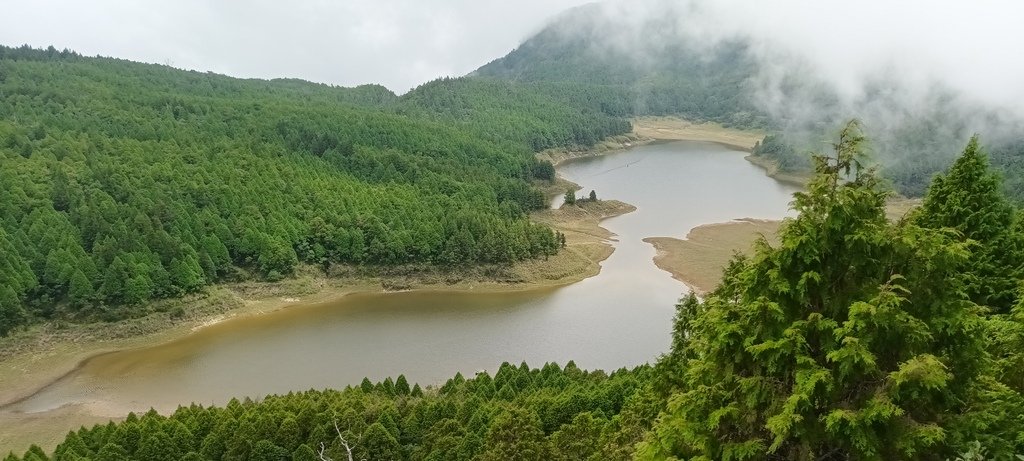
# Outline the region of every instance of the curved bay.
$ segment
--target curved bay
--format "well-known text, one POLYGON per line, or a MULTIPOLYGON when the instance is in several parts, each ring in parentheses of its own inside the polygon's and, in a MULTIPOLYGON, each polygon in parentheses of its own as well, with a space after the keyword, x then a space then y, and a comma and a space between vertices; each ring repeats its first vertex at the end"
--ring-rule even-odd
POLYGON ((746 154, 708 143, 680 142, 637 147, 621 153, 578 160, 560 166, 559 173, 583 186, 580 197, 595 189, 597 196, 618 199, 638 206, 636 212, 607 220, 602 225, 618 235, 615 253, 602 264, 602 274, 564 288, 505 293, 423 291, 350 295, 331 302, 291 308, 263 315, 225 321, 168 344, 96 356, 70 375, 15 406, 14 411, 38 412, 69 404, 83 404, 100 414, 116 415, 151 408, 169 410, 182 403, 225 404, 229 398, 358 384, 364 376, 377 380, 403 373, 411 381, 433 385, 459 372, 469 376, 479 370, 495 371, 502 361, 539 366, 551 360, 563 364, 572 359, 582 368, 611 370, 649 362, 668 349, 674 304, 687 288, 653 265, 654 248, 640 240, 650 236, 683 236, 694 226, 740 218, 779 218, 785 215, 794 188, 777 183, 742 158, 746 154))

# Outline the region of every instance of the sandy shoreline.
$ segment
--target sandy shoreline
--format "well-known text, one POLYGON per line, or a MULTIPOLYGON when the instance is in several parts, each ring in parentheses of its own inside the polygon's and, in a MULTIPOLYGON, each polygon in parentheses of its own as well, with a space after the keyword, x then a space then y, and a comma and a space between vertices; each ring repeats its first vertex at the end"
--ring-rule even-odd
POLYGON ((561 210, 543 210, 532 215, 531 219, 548 225, 566 234, 566 248, 546 260, 532 260, 515 264, 504 274, 509 280, 477 279, 464 279, 454 282, 412 276, 408 278, 392 277, 367 278, 345 277, 339 278, 317 277, 308 279, 301 285, 312 285, 314 291, 305 294, 300 287, 281 287, 283 292, 253 299, 245 296, 248 288, 240 286, 219 286, 212 289, 215 293, 225 292, 239 301, 239 306, 226 312, 202 316, 155 334, 120 339, 72 341, 66 344, 44 345, 38 350, 12 354, 0 362, 0 409, 27 398, 81 366, 84 361, 101 354, 123 350, 157 345, 177 339, 210 326, 244 316, 265 314, 281 309, 336 300, 350 294, 395 291, 385 287, 400 285, 402 290, 445 290, 487 292, 511 292, 564 286, 598 274, 601 262, 611 255, 613 234, 598 224, 605 219, 635 211, 635 207, 615 200, 604 200, 579 207, 566 207, 561 210), (31 367, 48 361, 50 373, 32 372, 31 367), (60 346, 72 346, 76 351, 70 353, 60 346))
POLYGON ((760 131, 741 130, 729 128, 710 122, 700 123, 693 122, 670 116, 648 116, 633 118, 634 133, 641 138, 647 138, 665 141, 696 141, 716 143, 734 149, 749 152, 754 148, 755 144, 763 140, 766 134, 760 131))
POLYGON ((561 210, 545 210, 530 215, 534 221, 547 224, 566 235, 566 248, 546 260, 527 261, 513 265, 503 274, 504 280, 465 277, 453 283, 450 276, 439 274, 385 277, 306 277, 290 285, 254 284, 212 287, 210 298, 226 297, 232 299, 234 306, 223 312, 205 314, 155 333, 116 339, 59 340, 44 344, 36 350, 10 354, 0 361, 0 453, 9 450, 23 451, 33 442, 50 451, 72 428, 111 421, 111 415, 92 406, 75 405, 35 414, 14 413, 3 409, 32 396, 73 373, 91 359, 104 354, 131 349, 152 347, 179 339, 209 326, 247 316, 266 314, 278 310, 334 301, 355 293, 395 291, 396 285, 401 290, 434 290, 492 292, 507 292, 541 289, 567 285, 597 275, 600 271, 600 263, 612 255, 614 234, 598 225, 605 219, 635 211, 635 207, 616 200, 603 200, 595 203, 566 207, 561 210))
POLYGON ((690 230, 684 239, 668 237, 650 237, 642 240, 653 245, 657 252, 654 261, 659 268, 668 272, 676 279, 686 284, 699 294, 704 294, 713 290, 721 281, 722 272, 735 253, 749 253, 755 241, 763 236, 771 243, 777 242, 777 234, 781 221, 767 220, 742 219, 734 221, 701 225, 690 230))

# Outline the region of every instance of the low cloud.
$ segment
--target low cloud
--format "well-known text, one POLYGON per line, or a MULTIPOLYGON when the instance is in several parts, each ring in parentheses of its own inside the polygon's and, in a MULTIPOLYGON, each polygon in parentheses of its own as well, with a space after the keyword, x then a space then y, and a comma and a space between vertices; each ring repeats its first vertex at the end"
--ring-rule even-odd
POLYGON ((266 78, 291 77, 346 86, 378 82, 400 93, 434 78, 462 75, 507 52, 542 26, 550 16, 587 0, 525 0, 514 2, 458 0, 419 1, 415 0, 304 0, 288 1, 256 0, 243 2, 194 0, 157 0, 141 2, 118 0, 77 1, 73 0, 6 1, 0 20, 0 43, 14 47, 25 43, 38 47, 70 48, 86 55, 103 55, 237 76, 266 78))

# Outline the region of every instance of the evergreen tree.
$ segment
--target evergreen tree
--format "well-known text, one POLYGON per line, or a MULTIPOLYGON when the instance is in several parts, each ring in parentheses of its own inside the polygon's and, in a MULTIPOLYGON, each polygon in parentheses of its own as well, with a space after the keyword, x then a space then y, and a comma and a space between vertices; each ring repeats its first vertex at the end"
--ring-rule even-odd
POLYGON ((320 459, 317 455, 315 451, 309 446, 305 444, 301 444, 292 454, 291 461, 320 461, 320 459))
POLYGON ((873 171, 859 161, 863 138, 855 122, 843 129, 835 146, 836 157, 815 156, 815 175, 805 193, 797 193, 793 206, 800 215, 784 223, 777 248, 760 240, 751 259, 734 261, 719 288, 708 296, 675 336, 685 351, 674 351, 666 360, 685 360, 684 371, 652 433, 640 450, 641 458, 696 457, 703 459, 940 459, 952 455, 965 434, 958 432, 977 416, 971 403, 984 359, 980 310, 964 296, 961 269, 969 261, 968 245, 951 239, 946 233, 919 227, 911 222, 889 223, 884 214, 885 193, 873 171))
POLYGON ((965 269, 968 277, 966 288, 971 300, 981 305, 990 307, 996 312, 1006 313, 1013 306, 1018 285, 1024 276, 1024 235, 1015 231, 1016 211, 1004 193, 1001 180, 995 172, 991 171, 987 155, 980 146, 978 137, 974 135, 961 155, 945 174, 936 175, 926 193, 917 221, 924 227, 956 229, 963 238, 975 242, 970 263, 965 269))
POLYGON ((586 461, 598 450, 600 438, 604 428, 604 422, 594 418, 590 412, 584 412, 576 415, 570 424, 564 425, 551 435, 552 452, 552 459, 568 461, 586 461))
POLYGON ((23 306, 21 301, 10 286, 0 286, 0 336, 4 336, 14 329, 26 323, 28 315, 23 306))
POLYGON ((86 276, 81 270, 76 270, 71 278, 68 293, 68 299, 74 306, 83 306, 88 304, 91 300, 94 294, 94 290, 92 284, 86 276))
POLYGON ((395 391, 397 395, 404 396, 408 395, 411 391, 409 384, 404 374, 400 374, 395 382, 395 391))
POLYGON ((131 459, 127 451, 119 445, 112 443, 106 443, 96 455, 95 461, 128 461, 131 459))
POLYGON ((274 444, 270 441, 265 439, 259 441, 254 444, 250 453, 247 459, 251 461, 284 461, 290 456, 289 452, 283 448, 274 444))
POLYGON ((400 446, 397 440, 384 426, 379 423, 374 423, 369 426, 361 438, 357 447, 360 453, 367 459, 397 461, 403 459, 400 446))
POLYGON ((576 203, 576 199, 575 190, 573 189, 568 189, 564 195, 564 204, 571 205, 572 205, 576 203))
POLYGON ((154 461, 177 461, 184 453, 179 452, 177 447, 166 433, 162 432, 156 432, 142 440, 134 457, 154 461))
POLYGON ((536 413, 518 407, 507 407, 493 421, 485 439, 485 450, 480 456, 480 461, 540 461, 550 459, 550 449, 541 426, 541 422, 536 413))
POLYGON ((301 430, 295 418, 288 416, 281 422, 274 439, 277 444, 290 452, 295 451, 301 443, 301 430))

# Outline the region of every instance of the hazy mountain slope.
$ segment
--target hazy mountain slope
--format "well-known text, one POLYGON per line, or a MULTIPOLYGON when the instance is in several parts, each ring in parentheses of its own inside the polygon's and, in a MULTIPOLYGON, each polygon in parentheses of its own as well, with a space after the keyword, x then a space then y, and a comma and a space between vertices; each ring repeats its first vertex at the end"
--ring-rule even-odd
POLYGON ((523 83, 556 83, 594 88, 599 109, 614 115, 676 114, 690 119, 715 121, 729 126, 765 128, 783 135, 784 147, 776 140, 770 149, 757 152, 777 162, 784 170, 805 171, 810 168, 809 151, 820 151, 827 134, 852 117, 861 119, 873 141, 869 154, 900 193, 920 197, 932 176, 949 165, 973 133, 981 133, 983 142, 994 151, 993 162, 1007 177, 1007 191, 1018 200, 1024 200, 1018 176, 1024 176, 1018 147, 1024 123, 975 102, 937 80, 922 87, 909 86, 895 74, 867 74, 852 98, 798 57, 753 36, 705 37, 695 31, 704 30, 691 10, 672 2, 654 2, 657 6, 600 3, 590 4, 566 11, 510 53, 479 68, 470 75, 523 83))
POLYGON ((507 55, 483 66, 471 74, 521 82, 570 82, 602 87, 610 95, 609 106, 627 106, 631 114, 679 114, 696 119, 717 121, 724 124, 751 127, 763 126, 766 122, 750 102, 746 82, 755 70, 745 44, 741 42, 724 42, 710 48, 698 48, 681 41, 665 38, 676 36, 677 22, 669 16, 645 18, 640 22, 624 24, 606 14, 599 4, 591 4, 569 10, 553 20, 542 30, 507 55))

